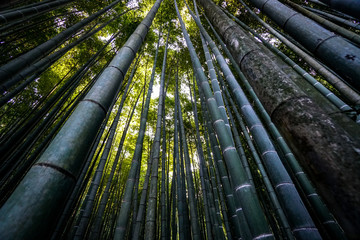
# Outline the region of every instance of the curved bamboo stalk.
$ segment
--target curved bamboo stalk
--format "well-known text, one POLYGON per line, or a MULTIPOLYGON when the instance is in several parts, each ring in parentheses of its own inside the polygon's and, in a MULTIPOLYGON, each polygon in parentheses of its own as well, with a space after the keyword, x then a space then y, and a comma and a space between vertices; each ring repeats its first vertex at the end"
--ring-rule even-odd
POLYGON ((48 218, 55 219, 59 216, 60 205, 62 206, 68 194, 75 184, 75 180, 78 176, 89 146, 91 145, 112 101, 117 94, 121 82, 130 65, 141 45, 149 29, 162 0, 158 0, 131 36, 101 75, 84 99, 77 107, 49 146, 36 163, 31 169, 8 200, 1 209, 0 228, 0 234, 2 239, 19 239, 47 233, 53 224, 48 218), (33 221, 22 222, 29 218, 33 219, 33 221), (12 216, 10 221, 7 216, 12 216), (36 186, 31 188, 25 186, 36 186), (29 196, 25 198, 22 196, 29 196))

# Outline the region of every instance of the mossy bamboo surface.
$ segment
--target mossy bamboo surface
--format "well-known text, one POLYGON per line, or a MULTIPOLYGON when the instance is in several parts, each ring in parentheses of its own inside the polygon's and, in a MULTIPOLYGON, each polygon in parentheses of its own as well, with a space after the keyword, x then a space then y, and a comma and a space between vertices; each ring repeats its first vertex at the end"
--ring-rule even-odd
POLYGON ((282 42, 298 55, 302 58, 329 82, 333 86, 346 98, 354 105, 360 104, 360 98, 359 94, 342 81, 342 80, 328 70, 311 56, 302 50, 284 37, 268 24, 261 19, 241 0, 239 0, 245 7, 253 17, 257 20, 282 42))
MULTIPOLYGON (((248 36, 231 20, 227 21, 223 13, 217 11, 215 5, 211 9, 223 16, 211 19, 220 34, 224 34, 223 37, 227 45, 239 65, 251 83, 252 87, 239 75, 250 95, 259 95, 263 105, 264 119, 273 136, 278 135, 274 123, 278 127, 284 137, 274 137, 279 144, 297 179, 301 179, 301 185, 311 192, 315 188, 307 188, 309 182, 305 180, 306 176, 287 145, 285 139, 303 165, 307 174, 316 179, 321 172, 333 172, 333 178, 325 174, 322 182, 316 185, 319 192, 327 196, 329 191, 339 191, 339 195, 331 195, 335 198, 327 198, 327 202, 340 222, 345 222, 342 226, 348 228, 347 232, 356 231, 357 227, 349 227, 355 223, 347 220, 352 215, 358 215, 352 210, 339 210, 347 206, 349 201, 344 199, 352 199, 356 202, 358 198, 350 186, 360 184, 358 175, 352 169, 357 169, 357 164, 355 160, 360 156, 354 152, 352 146, 358 145, 357 136, 352 134, 358 131, 358 126, 349 119, 344 118, 339 122, 337 117, 331 118, 325 112, 303 93, 298 92, 300 88, 291 81, 297 81, 298 75, 285 74, 279 67, 279 63, 272 63, 272 59, 265 55, 256 44, 247 40, 248 36), (316 144, 310 136, 321 132, 323 137, 315 136, 316 144), (328 145, 336 143, 336 150, 329 150, 328 145), (345 164, 339 164, 339 159, 343 159, 345 164), (342 175, 342 171, 347 171, 347 176, 342 175), (346 201, 346 204, 340 204, 336 202, 346 201), (349 183, 345 178, 354 179, 349 183), (217 19, 221 19, 222 29, 217 19), (352 165, 352 168, 344 167, 348 164, 352 165), (229 28, 233 31, 225 31, 229 28), (310 166, 316 166, 316 170, 310 166), (259 62, 263 63, 260 68, 259 62), (310 117, 306 120, 304 116, 310 117), (346 139, 341 137, 347 135, 346 139), (315 150, 316 155, 312 154, 315 150)), ((342 235, 343 234, 328 212, 322 212, 325 206, 317 203, 319 207, 319 215, 324 226, 342 235)), ((309 193, 307 198, 313 203, 321 201, 318 195, 309 193)), ((261 108, 260 101, 254 99, 255 104, 261 108)), ((323 103, 321 107, 325 107, 327 103, 323 103)))
MULTIPOLYGON (((349 117, 355 117, 356 114, 352 108, 339 98, 333 93, 319 82, 307 72, 287 56, 278 49, 269 43, 253 30, 238 19, 225 10, 223 11, 234 19, 240 26, 250 32, 256 37, 262 41, 265 46, 280 57, 287 63, 306 80, 324 96, 332 103, 341 111, 345 112, 349 117)), ((360 124, 360 119, 356 121, 360 124)), ((360 102, 360 95, 359 100, 360 102)))

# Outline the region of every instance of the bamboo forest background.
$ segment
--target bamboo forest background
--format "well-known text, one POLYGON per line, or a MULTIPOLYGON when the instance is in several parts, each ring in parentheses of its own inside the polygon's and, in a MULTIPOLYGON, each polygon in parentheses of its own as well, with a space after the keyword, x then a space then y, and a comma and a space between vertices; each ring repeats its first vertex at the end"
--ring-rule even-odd
POLYGON ((360 4, 355 1, 245 0, 200 0, 196 2, 176 0, 109 1, 61 0, 8 0, 0 3, 0 224, 0 239, 276 239, 360 239, 360 81, 360 4))

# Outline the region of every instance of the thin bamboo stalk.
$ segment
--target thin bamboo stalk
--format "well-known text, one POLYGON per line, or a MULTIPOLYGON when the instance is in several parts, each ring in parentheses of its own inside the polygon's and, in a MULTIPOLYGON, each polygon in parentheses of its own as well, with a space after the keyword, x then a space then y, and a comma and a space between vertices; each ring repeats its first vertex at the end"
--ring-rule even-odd
POLYGON ((28 65, 36 61, 45 56, 53 50, 71 36, 72 36, 81 29, 88 24, 120 2, 120 0, 117 0, 110 4, 106 7, 100 10, 89 17, 79 22, 68 28, 62 32, 46 42, 45 42, 40 45, 17 58, 4 65, 0 67, 0 83, 6 82, 9 78, 20 71, 28 65))
MULTIPOLYGON (((149 84, 144 110, 141 115, 139 134, 136 143, 134 154, 132 159, 130 171, 126 183, 124 193, 124 197, 122 201, 120 210, 119 214, 117 218, 114 239, 122 239, 126 237, 125 232, 128 224, 128 220, 130 215, 132 196, 137 170, 139 165, 139 161, 142 154, 143 142, 145 134, 146 127, 149 108, 150 101, 155 74, 157 60, 159 48, 160 40, 160 35, 161 31, 159 31, 158 41, 155 56, 151 78, 149 84)), ((138 230, 134 231, 134 235, 137 234, 138 230)))
POLYGON ((271 140, 257 115, 251 106, 245 94, 236 80, 222 55, 215 44, 202 26, 198 18, 196 18, 192 13, 192 16, 213 51, 230 87, 241 110, 247 124, 257 144, 263 158, 264 165, 266 166, 268 172, 283 207, 288 217, 289 222, 293 232, 295 232, 296 237, 304 239, 311 237, 315 239, 319 239, 321 238, 309 214, 304 206, 298 193, 279 157, 271 140), (294 200, 291 203, 287 200, 290 198, 294 200), (298 203, 298 206, 294 207, 294 203, 298 203))

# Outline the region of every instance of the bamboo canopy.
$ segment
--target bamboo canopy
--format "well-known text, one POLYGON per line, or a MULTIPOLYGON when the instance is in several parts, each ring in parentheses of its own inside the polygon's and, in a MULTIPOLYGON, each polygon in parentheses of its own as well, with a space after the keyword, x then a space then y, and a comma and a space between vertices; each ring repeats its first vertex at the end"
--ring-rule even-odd
POLYGON ((239 1, 221 0, 175 1, 167 0, 132 0, 125 2, 117 0, 86 1, 20 0, 0 4, 0 220, 0 239, 135 239, 305 239, 357 239, 360 234, 360 177, 359 172, 360 150, 359 61, 357 18, 332 9, 335 5, 307 2, 301 7, 291 1, 261 0, 239 1))

